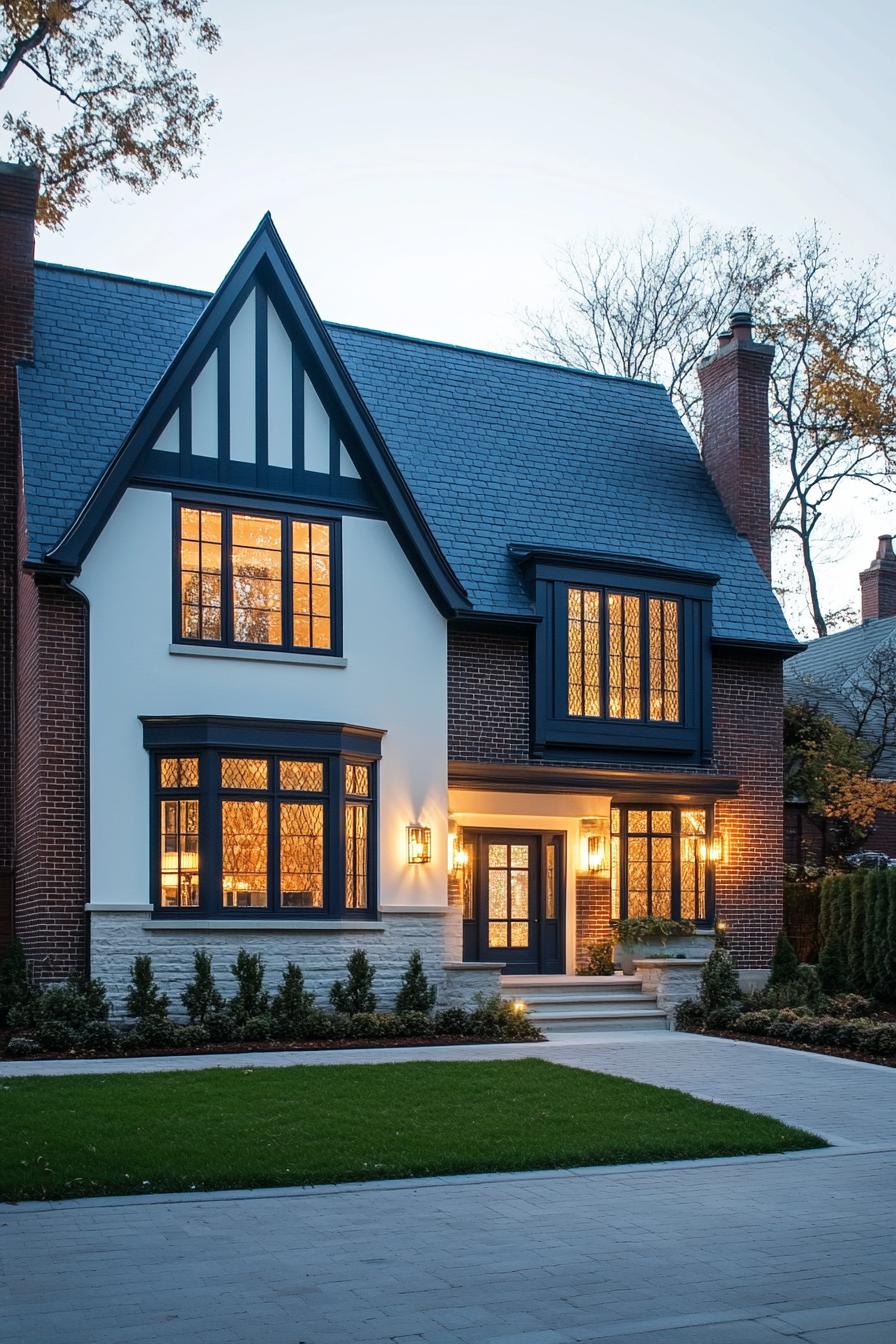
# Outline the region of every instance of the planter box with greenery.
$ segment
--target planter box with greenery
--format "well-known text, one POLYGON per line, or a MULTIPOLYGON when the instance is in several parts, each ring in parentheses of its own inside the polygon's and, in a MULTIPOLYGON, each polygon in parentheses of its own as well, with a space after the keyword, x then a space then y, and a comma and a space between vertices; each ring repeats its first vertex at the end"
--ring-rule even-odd
POLYGON ((636 960, 654 957, 671 957, 704 960, 712 950, 714 938, 712 930, 698 930, 691 921, 666 919, 647 916, 620 920, 612 931, 615 945, 615 960, 625 974, 634 974, 636 960))

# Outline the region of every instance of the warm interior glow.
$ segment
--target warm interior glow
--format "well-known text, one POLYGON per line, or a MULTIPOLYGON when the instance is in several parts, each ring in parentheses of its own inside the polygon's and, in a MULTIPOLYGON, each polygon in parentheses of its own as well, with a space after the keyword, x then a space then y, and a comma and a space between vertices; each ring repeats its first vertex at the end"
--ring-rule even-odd
POLYGON ((729 845, 727 832, 721 831, 715 834, 711 840, 704 839, 698 843, 698 853, 701 859, 716 864, 726 864, 729 859, 729 845))
POLYGON ((606 859, 606 843, 603 835, 593 834, 588 836, 587 857, 587 867, 589 872, 594 873, 601 871, 605 867, 606 859))

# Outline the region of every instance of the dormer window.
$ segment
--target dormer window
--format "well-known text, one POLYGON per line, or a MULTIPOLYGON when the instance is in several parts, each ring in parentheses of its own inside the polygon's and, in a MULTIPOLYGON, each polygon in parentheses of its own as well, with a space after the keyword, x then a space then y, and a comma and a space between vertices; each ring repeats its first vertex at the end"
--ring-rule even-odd
POLYGON ((568 757, 600 751, 610 758, 632 753, 652 754, 659 760, 673 752, 679 760, 702 761, 711 753, 710 677, 711 593, 716 576, 643 561, 573 552, 511 548, 533 592, 538 623, 535 634, 533 750, 568 757))
POLYGON ((571 717, 660 722, 678 722, 680 713, 680 600, 568 585, 567 596, 568 711, 571 717))
POLYGON ((178 605, 175 617, 176 641, 328 654, 339 653, 339 619, 336 574, 338 555, 338 524, 333 520, 179 502, 175 504, 175 520, 178 605))

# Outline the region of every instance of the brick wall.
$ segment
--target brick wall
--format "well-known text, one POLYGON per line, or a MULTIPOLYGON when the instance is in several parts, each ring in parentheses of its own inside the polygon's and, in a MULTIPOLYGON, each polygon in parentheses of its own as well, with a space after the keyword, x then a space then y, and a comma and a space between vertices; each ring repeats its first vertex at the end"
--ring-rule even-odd
POLYGON ((607 941, 610 936, 610 877, 586 873, 576 873, 576 966, 583 967, 587 959, 587 947, 591 944, 607 941))
POLYGON ((729 922, 731 950, 742 967, 762 967, 768 964, 777 932, 782 926, 783 840, 782 776, 783 680, 781 660, 766 656, 715 652, 713 662, 713 721, 715 762, 720 770, 736 773, 740 780, 739 797, 716 804, 716 825, 729 833, 730 861, 716 869, 716 916, 729 922))
POLYGON ((15 931, 21 939, 36 979, 51 982, 86 967, 86 860, 87 856, 86 681, 87 606, 77 592, 58 584, 37 584, 31 574, 22 571, 19 582, 17 785, 17 856, 15 890, 15 931))
POLYGON ((19 427, 16 363, 32 356, 33 282, 33 223, 39 178, 33 170, 0 163, 0 951, 10 940, 15 842, 14 835, 14 644, 17 558, 16 519, 19 482, 19 427))
POLYGON ((525 763, 529 758, 529 706, 530 700, 529 641, 528 636, 449 630, 448 639, 448 760, 502 763, 525 763))

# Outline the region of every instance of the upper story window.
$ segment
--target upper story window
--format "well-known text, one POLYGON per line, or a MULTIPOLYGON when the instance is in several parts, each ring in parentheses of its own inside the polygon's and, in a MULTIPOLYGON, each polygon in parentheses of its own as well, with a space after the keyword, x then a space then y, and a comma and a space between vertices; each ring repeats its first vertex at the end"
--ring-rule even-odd
POLYGON ((533 750, 573 756, 598 750, 616 756, 651 753, 659 760, 671 753, 694 763, 708 759, 711 749, 711 593, 716 576, 647 562, 561 551, 513 550, 532 589, 539 621, 535 631, 533 750))
POLYGON ((678 600, 570 585, 567 590, 568 709, 570 716, 677 723, 680 712, 680 604, 678 600))
MULTIPOLYGON (((154 802, 153 833, 158 837, 152 876, 153 900, 160 912, 208 917, 266 915, 327 917, 366 916, 375 908, 375 846, 376 756, 355 756, 357 748, 378 751, 379 735, 319 724, 305 739, 307 749, 251 749, 241 744, 252 740, 256 722, 226 721, 234 745, 209 745, 206 721, 195 721, 194 748, 151 747, 154 802)), ((185 740, 191 737, 190 721, 178 721, 178 731, 185 740)))
POLYGON ((175 503, 178 601, 174 636, 181 641, 331 654, 339 651, 338 524, 331 520, 311 519, 237 509, 175 503))

